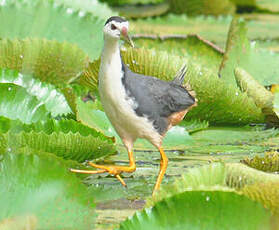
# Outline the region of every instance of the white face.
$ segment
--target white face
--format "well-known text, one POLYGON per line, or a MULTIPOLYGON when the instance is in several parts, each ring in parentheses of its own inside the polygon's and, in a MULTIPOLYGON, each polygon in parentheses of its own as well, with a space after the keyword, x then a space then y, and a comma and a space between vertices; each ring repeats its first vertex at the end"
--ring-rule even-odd
POLYGON ((113 39, 120 39, 121 35, 121 32, 122 30, 124 26, 127 30, 128 32, 129 25, 128 21, 123 22, 111 21, 110 22, 106 24, 103 30, 104 34, 105 37, 113 39))

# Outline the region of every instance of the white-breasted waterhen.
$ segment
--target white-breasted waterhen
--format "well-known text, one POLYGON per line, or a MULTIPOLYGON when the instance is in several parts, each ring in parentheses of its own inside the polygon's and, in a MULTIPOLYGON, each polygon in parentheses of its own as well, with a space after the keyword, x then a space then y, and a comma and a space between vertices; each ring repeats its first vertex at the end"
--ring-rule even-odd
POLYGON ((102 104, 105 112, 116 131, 121 138, 128 151, 129 161, 129 166, 103 165, 99 165, 89 162, 89 164, 100 170, 81 170, 71 169, 72 172, 95 174, 106 172, 115 176, 125 187, 126 185, 120 175, 123 172, 133 173, 136 169, 135 160, 133 154, 133 144, 137 138, 142 138, 146 139, 154 145, 159 151, 161 155, 160 170, 153 192, 159 189, 163 177, 167 168, 168 159, 162 147, 162 141, 167 131, 173 126, 179 123, 190 109, 196 104, 196 100, 182 85, 186 71, 186 65, 178 72, 173 81, 166 82, 154 77, 138 74, 133 72, 123 63, 118 42, 122 36, 133 47, 133 43, 128 34, 128 21, 119 16, 115 16, 108 19, 105 24, 103 31, 104 35, 104 47, 102 53, 99 74, 99 91, 102 104))

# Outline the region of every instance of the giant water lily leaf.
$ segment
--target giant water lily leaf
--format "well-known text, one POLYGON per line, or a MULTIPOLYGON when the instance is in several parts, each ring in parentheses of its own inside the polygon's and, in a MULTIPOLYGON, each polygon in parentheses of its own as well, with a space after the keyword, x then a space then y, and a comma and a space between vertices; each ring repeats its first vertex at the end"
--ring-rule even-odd
POLYGON ((257 1, 257 4, 259 0, 230 0, 238 6, 249 7, 255 7, 257 1))
POLYGON ((8 83, 0 83, 0 115, 5 116, 11 119, 18 119, 27 124, 41 120, 45 120, 50 117, 50 113, 47 110, 43 102, 41 102, 34 96, 29 95, 26 90, 22 87, 14 84, 8 83))
POLYGON ((82 162, 86 160, 94 159, 102 157, 111 154, 112 154, 116 151, 111 139, 105 139, 102 135, 99 137, 94 137, 91 135, 83 136, 79 133, 72 133, 54 132, 50 134, 46 134, 44 131, 38 132, 33 131, 27 132, 23 131, 16 133, 12 132, 8 132, 2 136, 5 138, 2 142, 5 144, 6 148, 12 149, 16 149, 20 148, 27 147, 37 150, 53 153, 60 157, 67 159, 75 160, 79 162, 82 162))
POLYGON ((117 5, 124 5, 128 4, 132 5, 143 4, 155 4, 163 2, 163 0, 101 0, 101 2, 105 2, 109 4, 114 6, 117 5))
POLYGON ((276 67, 279 60, 279 55, 272 53, 269 51, 258 49, 251 44, 247 37, 247 29, 246 25, 244 21, 236 18, 231 23, 226 49, 220 69, 220 77, 226 82, 235 85, 234 73, 235 67, 240 67, 247 71, 250 74, 258 81, 263 85, 269 85, 279 83, 278 76, 279 72, 276 67))
POLYGON ((245 126, 243 127, 209 127, 208 129, 193 133, 192 136, 193 138, 199 145, 204 144, 210 145, 215 144, 234 144, 249 143, 253 142, 267 139, 275 136, 279 134, 279 130, 273 129, 264 130, 264 127, 253 127, 245 126))
POLYGON ((206 15, 216 15, 233 14, 235 10, 235 7, 233 3, 229 0, 221 1, 223 0, 216 0, 209 2, 205 0, 191 0, 184 2, 186 1, 180 0, 170 0, 171 10, 172 12, 181 14, 194 15, 201 15, 199 14, 206 15))
POLYGON ((248 197, 262 203, 266 207, 273 211, 275 213, 279 213, 279 205, 277 201, 279 184, 279 176, 275 174, 271 174, 262 172, 239 163, 216 163, 191 169, 180 178, 177 178, 173 184, 167 185, 160 190, 155 197, 149 200, 148 205, 150 205, 163 198, 172 196, 173 194, 177 194, 186 191, 197 191, 201 190, 208 191, 212 191, 233 190, 242 193, 248 197), (253 186, 265 186, 269 184, 273 184, 273 190, 264 189, 266 190, 252 190, 253 186), (251 185, 250 189, 245 188, 251 185))
POLYGON ((50 152, 67 159, 78 160, 76 161, 82 162, 86 160, 98 158, 115 152, 115 148, 112 139, 104 136, 103 134, 94 130, 73 120, 69 120, 61 119, 60 121, 51 119, 30 124, 24 124, 17 120, 11 120, 4 117, 0 117, 0 133, 3 133, 3 141, 1 145, 6 149, 22 148, 26 147, 46 152, 50 152))
POLYGON ((276 93, 275 93, 274 97, 273 106, 273 110, 276 114, 278 117, 279 119, 279 92, 278 92, 276 93))
POLYGON ((0 15, 1 26, 0 29, 0 38, 10 38, 8 39, 19 38, 19 39, 31 37, 45 38, 51 40, 56 40, 60 42, 68 41, 69 42, 78 45, 85 53, 89 55, 91 59, 96 59, 100 54, 102 47, 103 40, 102 35, 102 30, 105 20, 94 16, 94 14, 90 13, 85 14, 68 8, 61 5, 59 6, 55 3, 50 3, 50 1, 39 1, 35 4, 30 1, 23 3, 24 2, 7 3, 1 6, 0 15))
POLYGON ((18 133, 22 131, 27 132, 33 132, 31 131, 40 132, 44 132, 44 133, 49 135, 53 133, 58 133, 62 132, 66 134, 71 133, 75 134, 78 133, 82 136, 90 136, 97 137, 102 140, 108 140, 110 143, 109 139, 104 136, 99 132, 94 129, 92 129, 74 120, 70 119, 63 119, 57 120, 53 119, 49 119, 45 121, 39 121, 35 123, 28 124, 24 124, 18 120, 11 120, 7 118, 3 117, 0 116, 0 132, 2 133, 6 133, 9 131, 14 133, 18 133))
POLYGON ((223 50, 206 40, 197 35, 181 36, 176 36, 178 37, 172 36, 148 36, 141 35, 143 36, 138 36, 133 40, 137 47, 152 48, 162 51, 166 51, 170 54, 172 54, 185 57, 188 60, 195 63, 200 65, 207 69, 204 71, 211 71, 216 73, 218 70, 221 63, 223 54, 223 50))
POLYGON ((23 154, 19 152, 16 153, 12 152, 3 154, 0 164, 1 173, 0 178, 0 190, 2 195, 0 198, 1 207, 0 214, 0 225, 6 222, 11 221, 20 222, 16 225, 20 227, 21 220, 29 216, 33 221, 37 230, 48 229, 75 229, 88 230, 93 228, 94 224, 94 208, 93 197, 85 186, 80 181, 76 176, 69 172, 64 162, 51 154, 23 154))
POLYGON ((274 0, 256 0, 257 6, 261 7, 262 9, 266 9, 272 12, 274 12, 278 13, 279 11, 279 5, 278 1, 274 0))
POLYGON ((85 0, 81 1, 77 0, 7 0, 4 2, 8 3, 21 2, 35 5, 41 2, 41 1, 45 1, 50 3, 54 2, 57 6, 63 6, 67 8, 67 12, 71 13, 73 11, 80 11, 81 15, 89 13, 91 13, 95 16, 96 16, 105 20, 112 15, 113 15, 117 14, 111 10, 106 4, 102 4, 101 2, 97 1, 85 0))
POLYGON ((189 133, 193 133, 199 131, 207 129, 209 127, 209 123, 206 121, 202 121, 194 119, 192 120, 184 120, 179 124, 182 126, 186 128, 186 129, 189 133))
POLYGON ((120 15, 125 17, 126 18, 141 18, 152 17, 160 15, 162 15, 168 12, 169 8, 169 3, 166 1, 164 1, 158 4, 147 4, 141 5, 143 4, 137 5, 129 5, 117 6, 113 7, 114 10, 118 12, 119 12, 120 15))
POLYGON ((53 86, 49 84, 43 83, 38 80, 34 79, 31 75, 22 74, 17 72, 17 71, 5 69, 0 70, 0 83, 12 83, 22 87, 26 90, 29 95, 35 96, 45 105, 46 109, 50 112, 52 116, 57 117, 55 116, 71 113, 71 110, 63 94, 57 89, 53 86))
POLYGON ((273 123, 275 123, 274 124, 279 122, 278 118, 274 112, 273 109, 273 105, 274 95, 263 86, 257 81, 248 73, 244 70, 240 68, 236 68, 234 72, 235 74, 235 78, 238 86, 243 92, 247 92, 248 96, 252 98, 257 106, 262 109, 263 113, 265 114, 265 118, 266 122, 273 123))
MULTIPOLYGON (((110 16, 114 15, 118 14, 117 13, 113 11, 105 4, 103 4, 99 1, 83 0, 84 1, 74 0, 66 0, 60 1, 62 0, 56 0, 55 3, 58 4, 62 4, 66 7, 73 8, 71 9, 77 10, 82 12, 91 13, 95 16, 96 16, 105 20, 107 20, 110 16)), ((50 1, 52 0, 47 0, 50 1)), ((33 1, 35 0, 31 0, 33 1)))
POLYGON ((254 202, 243 196, 227 191, 193 191, 182 193, 163 200, 157 203, 152 208, 146 209, 141 212, 137 213, 131 218, 121 223, 119 229, 123 230, 156 229, 202 229, 219 230, 223 229, 240 230, 244 229, 248 230, 261 229, 272 229, 270 221, 271 214, 258 203, 254 202))
MULTIPOLYGON (((220 17, 216 18, 211 16, 203 17, 205 16, 192 17, 188 17, 185 15, 173 15, 169 14, 169 15, 162 17, 150 18, 143 20, 132 21, 130 26, 132 31, 137 34, 155 35, 159 35, 163 36, 172 34, 173 35, 178 35, 197 34, 208 40, 213 42, 222 48, 225 48, 226 41, 230 23, 233 16, 220 17)), ((260 41, 264 40, 275 39, 279 36, 279 28, 278 23, 279 17, 278 15, 256 14, 248 14, 243 16, 250 20, 247 22, 248 32, 248 38, 251 40, 255 40, 259 39, 260 41)), ((183 4, 183 9, 185 8, 183 4)))
POLYGON ((275 152, 267 152, 264 157, 256 156, 250 159, 244 159, 242 162, 248 165, 253 168, 255 168, 262 171, 269 172, 273 172, 278 173, 279 171, 279 153, 274 151, 275 152))
POLYGON ((238 67, 234 71, 236 81, 238 86, 243 92, 247 92, 248 96, 253 98, 257 106, 263 109, 267 109, 271 110, 272 108, 272 103, 273 97, 272 93, 267 90, 260 84, 248 73, 245 70, 238 67))
MULTIPOLYGON (((198 100, 198 106, 193 109, 186 115, 186 119, 189 118, 207 120, 213 123, 232 124, 242 124, 263 122, 264 117, 261 109, 256 106, 253 100, 234 86, 228 85, 218 78, 217 74, 214 74, 210 71, 201 71, 200 66, 190 63, 186 60, 174 55, 169 55, 165 52, 145 49, 129 49, 122 51, 122 57, 126 64, 135 72, 151 76, 154 76, 164 80, 172 80, 179 69, 186 63, 189 71, 186 73, 185 82, 189 82, 191 86, 196 92, 198 100)), ((85 85, 95 90, 97 87, 99 63, 99 60, 90 64, 88 70, 84 72, 80 79, 80 83, 85 85)))
POLYGON ((44 39, 33 38, 21 40, 16 39, 12 40, 4 39, 0 41, 0 68, 7 68, 17 70, 23 73, 31 74, 35 77, 40 79, 41 81, 59 85, 69 83, 75 80, 87 66, 88 62, 88 56, 79 48, 75 45, 65 42, 61 43, 56 41, 52 41, 44 39))

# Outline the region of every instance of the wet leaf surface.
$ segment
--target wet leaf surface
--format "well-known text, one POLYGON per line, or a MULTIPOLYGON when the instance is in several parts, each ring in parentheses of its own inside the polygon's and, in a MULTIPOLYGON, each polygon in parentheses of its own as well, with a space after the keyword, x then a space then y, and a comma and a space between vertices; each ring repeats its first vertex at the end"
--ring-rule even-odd
MULTIPOLYGON (((105 174, 89 177, 84 181, 90 185, 92 189, 99 192, 96 198, 97 202, 97 212, 99 215, 97 221, 101 225, 97 224, 98 229, 114 229, 117 225, 125 216, 131 216, 137 210, 141 210, 144 205, 146 198, 150 197, 158 174, 160 162, 160 154, 156 151, 135 151, 137 170, 132 174, 123 174, 123 178, 129 187, 124 189, 121 184, 115 178, 105 174)), ((223 144, 218 139, 215 143, 210 141, 214 139, 213 130, 211 138, 209 134, 207 145, 203 146, 197 142, 197 146, 190 146, 184 151, 166 151, 167 155, 169 159, 169 163, 166 175, 163 181, 163 185, 171 184, 183 174, 187 172, 192 168, 204 165, 209 165, 213 162, 237 162, 248 157, 251 158, 255 156, 263 156, 265 151, 269 151, 274 148, 279 149, 279 137, 265 138, 257 141, 249 138, 255 134, 252 134, 246 138, 248 130, 242 132, 240 136, 249 142, 242 142, 230 144, 229 140, 226 144, 226 142, 229 138, 228 134, 240 129, 238 128, 234 131, 228 129, 222 132, 223 144)), ((102 161, 97 162, 100 164, 107 164, 128 165, 128 158, 127 153, 124 148, 119 148, 119 153, 106 158, 102 161)), ((239 135, 233 134, 234 138, 239 135)))

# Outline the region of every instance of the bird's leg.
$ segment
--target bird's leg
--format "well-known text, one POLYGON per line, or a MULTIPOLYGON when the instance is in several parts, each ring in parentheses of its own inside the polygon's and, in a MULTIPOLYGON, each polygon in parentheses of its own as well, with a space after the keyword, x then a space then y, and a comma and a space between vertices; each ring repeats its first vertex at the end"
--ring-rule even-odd
POLYGON ((168 159, 162 147, 160 147, 159 150, 160 154, 161 154, 160 169, 157 179, 152 195, 153 195, 159 190, 160 186, 161 183, 167 168, 168 163, 168 159))
POLYGON ((129 166, 125 166, 107 165, 98 165, 91 162, 88 162, 88 164, 96 168, 101 169, 99 170, 86 170, 70 169, 70 171, 78 173, 92 174, 96 174, 108 172, 109 174, 113 175, 120 181, 122 185, 126 187, 126 185, 124 181, 120 176, 119 174, 120 174, 123 172, 131 173, 135 171, 136 169, 135 159, 134 158, 133 153, 130 149, 128 152, 129 160, 129 166))

